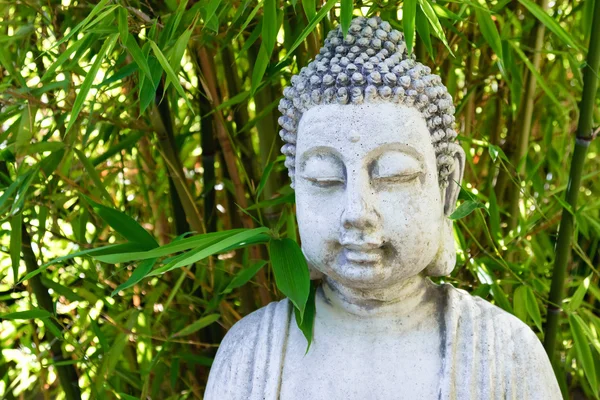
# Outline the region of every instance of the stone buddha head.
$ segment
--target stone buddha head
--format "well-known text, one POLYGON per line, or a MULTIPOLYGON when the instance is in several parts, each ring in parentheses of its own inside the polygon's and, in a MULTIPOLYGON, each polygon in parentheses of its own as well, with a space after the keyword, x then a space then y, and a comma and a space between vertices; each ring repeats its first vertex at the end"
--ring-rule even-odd
POLYGON ((279 105, 281 136, 286 143, 282 148, 296 195, 297 216, 303 251, 310 266, 343 285, 358 290, 385 289, 418 274, 441 276, 449 274, 455 266, 455 252, 450 215, 455 207, 464 168, 464 151, 455 141, 453 101, 440 77, 408 55, 402 34, 377 17, 354 19, 345 37, 339 27, 328 34, 324 46, 314 60, 293 77, 279 105))

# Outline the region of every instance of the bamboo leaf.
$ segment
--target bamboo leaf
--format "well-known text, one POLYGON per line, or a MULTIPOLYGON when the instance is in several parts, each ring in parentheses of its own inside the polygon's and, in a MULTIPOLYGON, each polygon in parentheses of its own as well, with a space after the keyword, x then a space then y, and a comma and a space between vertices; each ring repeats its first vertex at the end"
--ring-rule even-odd
POLYGON ((537 82, 544 91, 552 101, 560 108, 558 109, 562 108, 562 105, 550 89, 543 78, 531 62, 518 46, 515 43, 511 42, 511 46, 523 61, 534 76, 537 82))
POLYGON ((232 280, 228 285, 224 291, 220 292, 223 294, 230 293, 232 290, 242 286, 251 280, 258 272, 267 262, 264 260, 259 260, 251 266, 240 271, 232 280))
POLYGON ((302 251, 296 242, 288 238, 271 240, 269 247, 270 255, 276 282, 278 288, 283 294, 287 296, 299 311, 301 316, 300 321, 303 322, 304 313, 309 295, 310 291, 310 278, 307 263, 302 251))
POLYGON ((416 20, 417 0, 405 0, 403 4, 402 12, 403 12, 402 20, 405 40, 407 49, 409 56, 412 52, 414 44, 415 26, 416 20))
POLYGON ((107 191, 101 179, 96 170, 92 164, 81 150, 73 148, 73 150, 81 162, 90 177, 102 195, 110 204, 114 206, 114 201, 110 195, 107 191))
POLYGON ((245 229, 235 229, 227 231, 208 233, 174 241, 170 243, 148 251, 128 253, 114 253, 103 255, 94 256, 94 258, 102 262, 113 264, 130 262, 131 261, 162 257, 179 252, 191 249, 205 248, 237 234, 245 231, 245 229))
POLYGON ((479 9, 475 9, 475 13, 477 22, 480 30, 484 38, 490 46, 494 52, 499 58, 501 60, 503 59, 503 55, 501 39, 495 24, 491 17, 490 13, 479 9))
POLYGON ((598 392, 598 385, 595 365, 591 350, 589 346, 589 342, 586 337, 585 332, 585 322, 578 316, 574 314, 569 314, 569 321, 577 355, 577 361, 583 368, 586 377, 591 387, 596 395, 598 392))
POLYGON ((568 308, 571 312, 575 312, 581 305, 590 286, 591 279, 593 275, 590 275, 583 279, 575 292, 571 298, 570 302, 568 304, 568 308))
POLYGON ((252 69, 252 77, 251 84, 252 82, 251 91, 251 96, 253 96, 260 84, 269 63, 269 55, 263 44, 261 45, 256 61, 252 69))
POLYGON ((20 320, 35 319, 50 318, 52 315, 48 311, 41 309, 29 309, 31 310, 10 313, 2 315, 0 315, 0 320, 20 320))
POLYGON ((19 158, 26 154, 31 143, 34 132, 34 125, 37 111, 37 107, 31 107, 28 102, 24 108, 20 120, 19 127, 15 141, 15 153, 17 158, 19 158))
POLYGON ((430 35, 429 24, 425 16, 421 10, 417 8, 416 12, 416 16, 415 20, 416 26, 417 31, 427 50, 431 57, 434 58, 433 48, 430 35))
POLYGON ((316 10, 316 4, 315 0, 302 0, 302 3, 303 9, 308 21, 310 21, 314 19, 316 15, 317 11, 316 10))
POLYGON ((525 7, 541 22, 552 32, 556 35, 566 44, 570 46, 575 49, 582 49, 572 38, 553 18, 549 16, 547 12, 534 2, 530 0, 517 0, 525 7))
POLYGON ((140 70, 145 74, 146 80, 150 82, 155 91, 156 87, 154 81, 147 59, 144 55, 136 40, 129 32, 124 40, 125 46, 140 70))
POLYGON ((272 170, 276 162, 274 161, 268 164, 265 168, 261 177, 261 179, 257 188, 256 197, 258 198, 262 192, 268 180, 272 170))
POLYGON ((63 52, 61 52, 59 56, 53 64, 46 70, 41 79, 44 82, 55 72, 57 68, 63 65, 69 58, 72 54, 79 50, 82 46, 92 34, 88 33, 80 39, 75 42, 70 46, 63 52))
POLYGON ((340 22, 344 38, 347 35, 351 22, 353 14, 353 9, 354 7, 353 0, 342 0, 340 7, 340 22))
POLYGON ((306 38, 315 28, 318 23, 323 19, 335 4, 337 0, 328 0, 321 8, 318 13, 314 16, 303 30, 289 50, 287 56, 280 63, 284 62, 286 58, 294 52, 294 51, 306 38))
POLYGON ((154 265, 157 260, 156 258, 151 258, 153 259, 148 259, 141 262, 139 264, 135 269, 127 281, 120 285, 111 293, 111 297, 114 297, 117 293, 130 287, 136 284, 142 280, 150 271, 154 265))
POLYGON ((437 16, 437 15, 431 5, 429 0, 418 0, 421 8, 430 23, 434 33, 443 43, 446 47, 450 53, 450 54, 454 56, 454 54, 450 48, 446 38, 445 34, 437 16))
POLYGON ((210 325, 215 322, 220 318, 220 314, 210 314, 187 326, 178 332, 173 335, 174 339, 176 337, 186 336, 196 332, 210 325))
POLYGON ((148 276, 152 276, 159 275, 177 268, 192 264, 210 256, 226 250, 233 246, 239 245, 249 241, 253 238, 268 231, 268 228, 261 227, 244 231, 232 236, 226 238, 216 243, 209 246, 187 252, 177 257, 167 264, 151 272, 148 276))
POLYGON ((148 250, 159 246, 153 236, 149 233, 134 220, 130 216, 115 209, 107 207, 95 202, 85 195, 82 195, 88 203, 101 218, 118 233, 131 242, 141 245, 148 250))
POLYGON ((165 72, 167 76, 167 83, 170 82, 173 84, 178 94, 183 98, 191 112, 195 114, 194 109, 189 100, 186 94, 178 80, 177 76, 171 67, 168 61, 164 55, 158 47, 155 42, 149 40, 152 49, 158 61, 165 72))
POLYGON ((121 40, 122 43, 126 43, 127 40, 129 35, 128 20, 128 16, 126 8, 122 7, 119 7, 117 12, 119 33, 121 40))
POLYGON ((0 46, 0 63, 9 74, 12 77, 17 80, 17 81, 23 88, 27 88, 27 85, 25 81, 20 72, 16 70, 13 64, 13 58, 8 52, 5 46, 0 46))
POLYGON ((262 35, 263 44, 265 49, 268 56, 270 56, 273 51, 276 41, 278 31, 277 16, 277 11, 276 0, 265 0, 263 6, 262 35))
POLYGON ((518 318, 525 323, 527 323, 528 312, 527 311, 527 286, 520 286, 513 292, 513 305, 514 315, 518 318))
POLYGON ((11 228, 10 241, 10 256, 12 265, 13 277, 14 282, 18 282, 18 273, 20 262, 20 258, 22 242, 22 213, 18 213, 12 217, 10 223, 11 228))
POLYGON ((92 66, 85 77, 84 81, 81 86, 73 105, 66 131, 68 133, 75 123, 78 116, 83 106, 83 104, 87 96, 104 58, 110 51, 118 39, 118 34, 113 34, 107 39, 98 53, 92 66))
POLYGON ((529 315, 532 319, 540 331, 543 332, 542 320, 538 304, 534 293, 530 286, 524 286, 526 295, 526 305, 527 311, 529 315))
POLYGON ((475 210, 479 208, 485 208, 485 205, 477 201, 469 200, 465 200, 449 217, 449 219, 454 220, 460 219, 465 217, 471 213, 475 210))
MULTIPOLYGON (((54 48, 59 46, 63 43, 69 40, 72 36, 76 34, 94 18, 98 13, 102 11, 105 7, 111 0, 101 0, 90 12, 85 19, 75 26, 70 32, 57 42, 53 45, 54 48)), ((110 8, 115 9, 115 5, 110 8)))
POLYGON ((297 308, 294 308, 294 313, 297 325, 302 332, 307 341, 307 346, 305 354, 309 351, 312 341, 313 337, 314 325, 314 321, 316 314, 315 293, 316 295, 316 285, 311 283, 310 287, 310 291, 303 316, 297 308))

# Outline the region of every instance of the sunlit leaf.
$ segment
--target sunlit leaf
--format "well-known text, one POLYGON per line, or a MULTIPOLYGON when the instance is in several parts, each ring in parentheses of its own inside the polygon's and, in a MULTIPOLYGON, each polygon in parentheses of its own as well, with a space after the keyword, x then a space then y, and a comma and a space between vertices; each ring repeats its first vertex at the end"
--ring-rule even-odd
POLYGON ((404 34, 405 41, 407 48, 408 53, 411 54, 413 49, 414 43, 414 36, 416 20, 416 13, 418 0, 405 0, 403 6, 403 12, 402 19, 404 34))
POLYGON ((210 325, 215 322, 220 318, 220 314, 211 314, 202 318, 187 326, 178 332, 173 335, 173 337, 177 337, 186 336, 196 332, 210 325))

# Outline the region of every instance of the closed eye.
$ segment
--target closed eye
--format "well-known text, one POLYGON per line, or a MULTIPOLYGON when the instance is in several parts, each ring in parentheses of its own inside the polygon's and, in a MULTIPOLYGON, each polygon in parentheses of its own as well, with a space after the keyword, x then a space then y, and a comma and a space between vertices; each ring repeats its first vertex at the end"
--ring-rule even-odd
POLYGON ((398 183, 405 183, 410 182, 418 178, 422 175, 422 171, 413 170, 411 171, 407 171, 395 174, 387 174, 383 176, 374 176, 373 179, 379 182, 384 183, 391 183, 389 184, 398 183))
POLYGON ((332 187, 344 184, 344 180, 338 177, 309 177, 305 176, 304 178, 313 184, 320 187, 332 187))

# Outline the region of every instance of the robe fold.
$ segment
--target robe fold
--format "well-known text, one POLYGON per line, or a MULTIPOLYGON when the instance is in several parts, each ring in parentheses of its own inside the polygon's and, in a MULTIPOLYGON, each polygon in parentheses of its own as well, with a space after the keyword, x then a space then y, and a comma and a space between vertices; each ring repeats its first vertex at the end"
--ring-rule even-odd
MULTIPOLYGON (((442 370, 438 399, 443 400, 511 399, 518 400, 539 399, 547 400, 562 399, 560 391, 551 366, 541 344, 529 327, 513 316, 482 299, 448 285, 439 287, 446 293, 443 338, 442 370)), ((279 398, 287 337, 290 327, 294 322, 289 301, 285 299, 268 305, 247 316, 231 328, 220 346, 211 370, 205 394, 205 400, 275 400, 279 398)))

